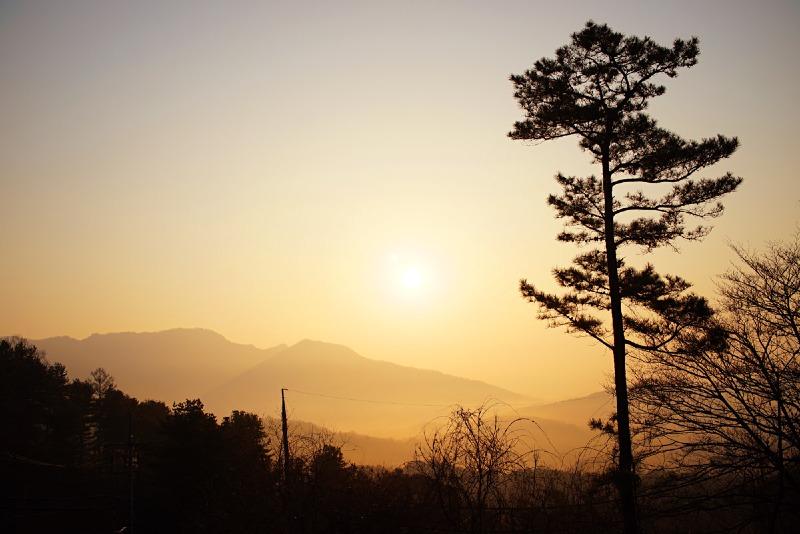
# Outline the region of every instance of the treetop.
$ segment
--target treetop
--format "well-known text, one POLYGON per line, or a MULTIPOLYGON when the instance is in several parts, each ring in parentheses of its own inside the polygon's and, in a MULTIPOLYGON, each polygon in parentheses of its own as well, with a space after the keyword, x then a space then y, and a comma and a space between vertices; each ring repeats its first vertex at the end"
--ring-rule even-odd
POLYGON ((614 31, 605 24, 599 24, 589 21, 581 31, 572 34, 570 43, 556 50, 555 58, 542 58, 523 74, 510 76, 515 89, 515 95, 526 114, 525 120, 516 122, 509 138, 545 140, 576 134, 586 137, 593 137, 603 132, 606 121, 616 122, 628 115, 646 110, 648 99, 665 93, 665 87, 652 81, 657 75, 676 76, 678 68, 695 66, 699 52, 699 38, 676 39, 671 47, 660 46, 648 37, 627 36, 614 31))

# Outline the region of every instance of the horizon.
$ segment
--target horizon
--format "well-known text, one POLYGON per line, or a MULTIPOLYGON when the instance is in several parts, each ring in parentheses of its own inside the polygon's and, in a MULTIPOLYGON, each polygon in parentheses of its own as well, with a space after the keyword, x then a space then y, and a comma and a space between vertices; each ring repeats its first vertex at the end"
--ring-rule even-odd
MULTIPOLYGON (((64 336, 29 341, 39 349, 48 362, 64 364, 68 379, 77 382, 91 379, 100 367, 119 390, 135 398, 174 405, 196 399, 220 421, 238 410, 256 414, 266 420, 280 419, 282 391, 286 391, 289 419, 297 424, 311 423, 339 436, 355 433, 365 438, 388 439, 406 442, 406 454, 427 428, 433 426, 457 406, 474 408, 487 406, 508 420, 536 413, 537 432, 569 449, 578 446, 591 435, 584 419, 610 408, 608 392, 596 391, 576 397, 549 399, 533 396, 479 380, 444 373, 434 369, 405 366, 364 356, 346 346, 317 340, 303 340, 290 346, 284 345, 262 349, 252 345, 238 344, 211 330, 194 328, 152 332, 95 334, 81 340, 64 336), (215 355, 226 365, 214 364, 208 355, 215 355), (169 372, 174 368, 182 369, 180 373, 169 372)), ((367 444, 348 453, 348 458, 382 458, 386 451, 384 446, 367 444)), ((389 457, 397 459, 398 451, 389 451, 389 457)))
MULTIPOLYGON (((276 345, 264 347, 249 343, 232 340, 221 333, 208 328, 198 327, 176 327, 155 331, 94 332, 82 338, 64 335, 60 336, 52 336, 36 339, 15 335, 2 336, 2 338, 18 338, 25 339, 32 343, 45 342, 49 340, 66 339, 73 341, 82 342, 98 337, 151 335, 166 334, 174 332, 194 332, 211 334, 219 337, 229 344, 246 347, 269 353, 268 359, 280 354, 284 351, 305 344, 321 345, 342 348, 366 360, 379 363, 385 363, 422 371, 430 371, 461 379, 478 382, 497 387, 511 393, 525 397, 533 404, 539 404, 580 399, 603 391, 598 389, 574 397, 551 399, 534 396, 528 393, 509 389, 497 384, 493 384, 481 379, 461 376, 443 372, 432 367, 420 367, 401 364, 378 357, 365 355, 345 344, 332 341, 307 338, 300 339, 292 343, 280 343, 276 345)), ((43 351, 45 356, 51 363, 63 363, 58 358, 58 354, 51 356, 47 351, 43 351)), ((69 365, 67 371, 70 377, 77 379, 85 379, 86 377, 70 371, 69 365)), ((114 377, 113 367, 103 368, 114 377)), ((257 366, 265 362, 261 361, 254 364, 257 366)), ((114 361, 109 360, 108 364, 113 365, 114 361)), ((248 368, 244 372, 252 370, 248 368)), ((202 399, 199 391, 198 396, 202 399)))

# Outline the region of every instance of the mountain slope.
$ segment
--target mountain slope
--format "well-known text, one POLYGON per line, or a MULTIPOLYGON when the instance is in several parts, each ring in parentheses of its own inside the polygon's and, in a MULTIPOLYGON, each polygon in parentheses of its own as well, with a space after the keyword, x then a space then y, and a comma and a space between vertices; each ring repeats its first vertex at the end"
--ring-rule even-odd
POLYGON ((583 427, 587 426, 590 418, 607 418, 615 409, 613 397, 606 392, 600 391, 586 396, 545 404, 527 406, 518 410, 521 414, 534 417, 541 417, 564 422, 583 427))
MULTIPOLYGON (((381 438, 350 432, 336 432, 319 425, 303 421, 291 420, 288 426, 290 452, 294 455, 306 458, 325 444, 331 444, 340 447, 346 460, 359 465, 382 466, 389 468, 398 467, 412 460, 418 439, 412 438, 399 439, 381 438)), ((264 420, 267 435, 272 448, 272 454, 277 458, 280 453, 278 449, 281 444, 281 424, 280 419, 268 417, 264 420)))
POLYGON ((290 416, 312 421, 340 431, 354 431, 379 436, 414 436, 426 422, 448 412, 451 405, 458 403, 472 405, 492 399, 518 404, 527 400, 523 396, 483 382, 461 378, 434 371, 408 367, 362 357, 346 347, 315 341, 305 340, 277 354, 206 395, 207 405, 216 413, 225 413, 234 408, 275 416, 280 412, 280 388, 288 388, 286 395, 290 416))
POLYGON ((519 424, 527 445, 564 456, 570 450, 583 446, 594 436, 585 423, 592 417, 605 416, 614 409, 610 397, 603 392, 555 403, 533 405, 526 397, 483 382, 366 358, 343 346, 307 340, 288 348, 282 345, 268 350, 234 343, 211 331, 198 329, 177 329, 161 332, 93 335, 83 340, 61 337, 32 341, 47 353, 49 360, 63 363, 72 377, 86 377, 91 370, 102 366, 112 373, 122 390, 141 399, 152 398, 168 402, 198 397, 220 418, 234 409, 250 411, 274 420, 280 416, 280 390, 285 387, 290 423, 328 428, 351 460, 368 464, 398 465, 412 458, 415 445, 423 440, 422 432, 436 427, 457 403, 473 407, 486 401, 495 400, 522 407, 515 410, 508 406, 496 407, 502 419, 531 418, 519 424))
MULTIPOLYGON (((519 417, 528 418, 536 423, 527 425, 527 432, 536 438, 537 446, 556 453, 567 465, 579 459, 583 462, 592 462, 594 458, 604 458, 593 451, 601 449, 607 438, 590 429, 588 425, 589 420, 593 418, 607 419, 615 408, 612 396, 605 392, 597 392, 586 396, 557 402, 527 406, 518 409, 513 413, 519 417), (592 451, 584 450, 588 446, 592 451)), ((589 468, 598 467, 584 465, 589 468)))
POLYGON ((448 412, 453 404, 476 405, 490 399, 497 399, 514 405, 529 404, 531 399, 483 382, 366 358, 343 346, 307 340, 288 348, 280 346, 264 350, 231 342, 215 332, 199 329, 176 329, 161 332, 96 334, 82 340, 60 337, 32 341, 46 352, 49 360, 63 363, 72 377, 85 378, 94 368, 103 367, 112 374, 121 390, 142 399, 151 398, 170 402, 199 397, 220 418, 235 408, 275 417, 280 415, 280 390, 285 386, 290 417, 313 422, 341 432, 351 431, 381 437, 405 437, 417 435, 426 423, 448 412))
POLYGON ((194 398, 228 380, 244 370, 285 349, 283 345, 268 349, 259 349, 253 346, 233 343, 213 331, 200 329, 174 329, 160 332, 94 334, 82 340, 66 337, 57 337, 31 341, 38 347, 46 352, 48 360, 64 364, 72 378, 85 378, 94 368, 103 367, 113 375, 118 386, 127 393, 143 399, 150 398, 168 402, 194 398))

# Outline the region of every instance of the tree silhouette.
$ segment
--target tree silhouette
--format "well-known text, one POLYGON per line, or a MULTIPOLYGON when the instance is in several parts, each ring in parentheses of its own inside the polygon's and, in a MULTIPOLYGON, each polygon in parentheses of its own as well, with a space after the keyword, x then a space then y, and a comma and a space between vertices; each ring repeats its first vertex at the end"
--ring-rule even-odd
POLYGON ((116 385, 113 376, 107 372, 104 368, 100 367, 92 371, 88 381, 91 386, 94 398, 100 400, 104 399, 108 392, 115 389, 116 385))
POLYGON ((742 180, 728 173, 718 178, 691 179, 696 172, 731 155, 739 145, 737 139, 720 136, 689 142, 662 128, 644 112, 651 98, 664 94, 665 88, 654 81, 660 76, 675 77, 679 68, 695 66, 699 51, 697 38, 675 40, 671 47, 660 46, 647 37, 627 36, 590 21, 550 58, 542 58, 523 74, 511 76, 516 96, 526 116, 516 124, 508 136, 522 140, 547 140, 576 135, 580 145, 602 169, 600 177, 555 176, 563 191, 561 195, 551 195, 547 201, 566 222, 566 229, 557 236, 560 241, 599 247, 577 256, 572 267, 554 269, 557 283, 568 290, 564 295, 547 294, 522 279, 520 286, 523 296, 539 305, 540 317, 576 333, 588 335, 613 352, 617 411, 618 460, 617 477, 626 532, 638 532, 635 498, 635 475, 630 429, 626 372, 626 346, 644 350, 664 350, 682 331, 712 315, 705 299, 686 293, 690 284, 676 276, 660 276, 650 264, 641 269, 626 266, 618 251, 622 246, 638 246, 648 251, 664 245, 674 246, 677 239, 697 240, 708 234, 707 226, 687 227, 687 218, 713 218, 723 213, 718 198, 735 190, 742 180), (611 329, 607 324, 595 311, 611 314, 611 329))
POLYGON ((0 453, 13 455, 29 460, 59 464, 70 464, 78 455, 78 443, 74 438, 74 431, 80 424, 79 417, 75 417, 65 400, 68 390, 67 371, 62 364, 48 362, 43 353, 24 339, 16 338, 0 338, 0 413, 4 419, 0 429, 0 453))
POLYGON ((158 451, 157 470, 159 480, 155 483, 161 492, 160 501, 170 504, 168 510, 163 510, 165 530, 190 532, 208 532, 219 531, 226 518, 219 501, 215 496, 223 487, 224 463, 224 442, 215 416, 205 411, 203 403, 198 399, 190 399, 174 404, 163 426, 164 442, 158 451))
POLYGON ((693 349, 669 355, 649 352, 643 366, 635 368, 637 376, 631 387, 631 401, 636 408, 637 424, 644 426, 653 443, 653 452, 668 458, 669 464, 691 475, 728 479, 739 484, 745 481, 759 488, 758 500, 772 502, 774 511, 769 521, 773 531, 785 505, 785 493, 800 494, 800 360, 800 235, 791 242, 771 245, 764 253, 756 254, 734 247, 740 263, 724 275, 720 284, 721 308, 717 318, 726 333, 725 342, 702 350, 693 349))
POLYGON ((454 526, 467 532, 478 533, 494 531, 498 519, 497 514, 490 514, 488 510, 501 508, 506 505, 508 491, 513 481, 513 475, 527 468, 520 446, 522 441, 516 424, 522 420, 501 421, 496 414, 490 413, 498 408, 495 404, 488 403, 471 410, 460 406, 453 409, 446 421, 429 433, 425 433, 423 442, 415 450, 416 462, 422 473, 432 481, 439 504, 454 526))

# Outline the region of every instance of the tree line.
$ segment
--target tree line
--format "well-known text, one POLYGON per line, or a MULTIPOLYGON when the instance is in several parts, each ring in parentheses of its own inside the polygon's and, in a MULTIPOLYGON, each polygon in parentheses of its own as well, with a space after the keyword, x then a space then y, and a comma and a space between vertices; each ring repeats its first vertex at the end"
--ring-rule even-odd
POLYGON ((488 406, 475 410, 459 407, 452 414, 450 426, 437 427, 431 441, 422 440, 415 459, 398 468, 353 465, 345 460, 341 445, 330 432, 294 422, 289 425, 289 463, 285 470, 280 422, 238 410, 219 420, 196 398, 168 405, 159 401, 141 401, 122 392, 107 371, 98 368, 85 379, 69 379, 64 365, 49 362, 43 353, 23 338, 0 339, 0 458, 3 480, 0 496, 0 531, 14 533, 219 532, 578 532, 603 525, 614 531, 613 507, 602 479, 586 473, 564 473, 528 462, 529 455, 517 446, 512 427, 491 419, 488 406), (570 520, 565 524, 562 516, 569 508, 570 520))

